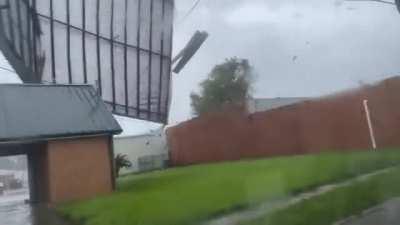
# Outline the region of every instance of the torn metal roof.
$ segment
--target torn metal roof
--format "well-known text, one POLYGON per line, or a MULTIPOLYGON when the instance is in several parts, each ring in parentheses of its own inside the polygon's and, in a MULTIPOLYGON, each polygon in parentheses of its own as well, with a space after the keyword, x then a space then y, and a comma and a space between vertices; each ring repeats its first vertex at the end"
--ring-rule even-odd
POLYGON ((19 84, 2 84, 0 87, 0 142, 43 140, 53 138, 60 138, 76 136, 108 134, 117 134, 123 131, 92 86, 84 85, 61 85, 19 84))
POLYGON ((114 114, 160 123, 167 123, 171 97, 171 81, 174 5, 174 0, 151 0, 135 1, 99 0, 95 1, 81 0, 67 1, 45 0, 0 0, 0 49, 24 83, 83 84, 90 84, 96 86, 101 94, 102 99, 114 114))

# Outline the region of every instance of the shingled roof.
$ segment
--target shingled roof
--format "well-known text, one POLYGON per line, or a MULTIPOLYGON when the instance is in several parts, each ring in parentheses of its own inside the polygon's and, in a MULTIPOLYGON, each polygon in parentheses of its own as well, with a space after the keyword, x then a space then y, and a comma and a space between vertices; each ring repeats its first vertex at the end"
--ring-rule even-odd
POLYGON ((54 138, 62 138, 76 136, 111 134, 117 134, 122 132, 121 128, 92 86, 84 85, 51 85, 29 84, 0 84, 0 142, 43 140, 54 138))

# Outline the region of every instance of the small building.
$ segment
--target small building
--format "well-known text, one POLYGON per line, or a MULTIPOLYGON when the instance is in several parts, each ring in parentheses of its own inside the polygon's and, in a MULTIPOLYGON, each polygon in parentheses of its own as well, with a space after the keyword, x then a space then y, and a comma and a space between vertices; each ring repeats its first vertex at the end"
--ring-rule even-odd
POLYGON ((251 113, 266 111, 271 110, 290 105, 310 100, 310 98, 300 97, 281 97, 277 98, 252 98, 248 99, 247 103, 248 111, 251 113))
POLYGON ((120 172, 121 174, 134 173, 144 172, 163 168, 167 166, 168 156, 168 150, 166 142, 166 138, 164 134, 163 129, 159 129, 159 130, 143 134, 135 135, 123 136, 119 136, 114 138, 114 148, 115 154, 119 154, 126 155, 128 160, 133 164, 130 168, 123 168, 120 172))
POLYGON ((93 87, 86 85, 70 85, 2 84, 0 88, 0 156, 7 156, 23 154, 27 155, 30 192, 30 200, 34 202, 57 203, 94 197, 112 192, 115 186, 115 180, 113 164, 113 134, 119 134, 122 130, 93 87))

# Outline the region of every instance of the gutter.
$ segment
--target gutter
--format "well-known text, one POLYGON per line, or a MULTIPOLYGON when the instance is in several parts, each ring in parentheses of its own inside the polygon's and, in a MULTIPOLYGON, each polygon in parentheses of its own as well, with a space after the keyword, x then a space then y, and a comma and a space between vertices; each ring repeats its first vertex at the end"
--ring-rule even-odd
POLYGON ((66 140, 80 138, 94 137, 103 136, 110 136, 121 133, 123 131, 121 130, 115 130, 117 131, 107 132, 90 132, 84 133, 86 132, 69 135, 48 135, 32 137, 28 137, 12 138, 0 139, 0 145, 15 144, 25 144, 41 142, 45 141, 60 140, 66 140))

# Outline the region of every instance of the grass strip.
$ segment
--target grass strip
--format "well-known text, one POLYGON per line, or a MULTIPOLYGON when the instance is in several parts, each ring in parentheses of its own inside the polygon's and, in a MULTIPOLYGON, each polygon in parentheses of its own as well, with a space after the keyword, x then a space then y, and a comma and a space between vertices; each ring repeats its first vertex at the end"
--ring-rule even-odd
POLYGON ((349 186, 341 187, 312 198, 308 199, 272 213, 264 216, 253 221, 242 223, 242 225, 320 225, 332 224, 337 221, 360 213, 364 210, 377 205, 391 198, 400 196, 400 167, 387 173, 371 177, 365 180, 355 182, 349 186))
POLYGON ((195 224, 221 214, 270 200, 287 197, 296 193, 310 189, 317 186, 342 180, 364 173, 400 164, 400 154, 395 150, 381 151, 374 152, 331 153, 252 160, 176 168, 145 174, 128 176, 119 180, 117 192, 111 195, 80 202, 71 203, 58 207, 59 211, 73 221, 86 225, 184 225, 195 224))

